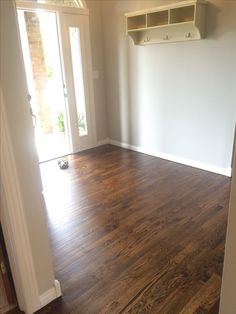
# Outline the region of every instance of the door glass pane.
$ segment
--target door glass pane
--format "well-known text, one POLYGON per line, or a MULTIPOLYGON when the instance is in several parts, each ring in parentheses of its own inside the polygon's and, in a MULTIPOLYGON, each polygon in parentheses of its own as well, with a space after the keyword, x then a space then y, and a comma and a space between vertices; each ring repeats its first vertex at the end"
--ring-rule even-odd
POLYGON ((66 123, 65 103, 61 65, 58 37, 56 14, 53 12, 34 12, 18 10, 19 23, 22 47, 29 92, 31 96, 31 104, 33 112, 36 117, 35 134, 36 144, 39 156, 39 160, 43 161, 68 154, 68 143, 66 123))
POLYGON ((78 127, 79 135, 79 136, 83 136, 88 134, 87 126, 86 109, 85 102, 84 87, 83 76, 82 61, 80 41, 80 31, 78 27, 71 27, 69 28, 70 40, 71 50, 72 64, 73 72, 74 86, 76 102, 78 127))

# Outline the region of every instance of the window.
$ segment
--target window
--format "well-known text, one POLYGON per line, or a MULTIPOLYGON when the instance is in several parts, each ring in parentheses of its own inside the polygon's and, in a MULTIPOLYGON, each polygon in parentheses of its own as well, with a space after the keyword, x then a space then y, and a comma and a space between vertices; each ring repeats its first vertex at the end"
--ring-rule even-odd
POLYGON ((81 8, 85 7, 85 6, 82 0, 26 0, 29 2, 34 2, 48 4, 52 4, 62 6, 73 7, 77 7, 81 8))
POLYGON ((78 27, 71 27, 69 28, 70 38, 71 49, 72 63, 73 75, 74 79, 75 93, 77 112, 78 126, 79 136, 89 135, 88 134, 87 125, 86 112, 83 77, 82 60, 80 40, 80 31, 78 27))

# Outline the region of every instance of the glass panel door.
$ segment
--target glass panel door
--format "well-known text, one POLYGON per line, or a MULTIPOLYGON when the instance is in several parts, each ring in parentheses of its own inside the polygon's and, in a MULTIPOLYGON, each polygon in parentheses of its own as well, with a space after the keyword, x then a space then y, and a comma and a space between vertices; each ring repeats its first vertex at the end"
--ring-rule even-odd
POLYGON ((43 161, 69 154, 67 119, 67 114, 65 108, 65 95, 61 64, 60 47, 58 38, 57 17, 55 12, 22 10, 18 9, 18 16, 22 46, 29 93, 31 96, 31 104, 33 113, 35 117, 34 121, 35 127, 35 134, 36 144, 40 161, 43 161))
POLYGON ((65 65, 65 74, 68 98, 68 103, 70 115, 69 120, 71 132, 71 140, 73 152, 76 152, 94 146, 95 140, 94 120, 92 89, 91 67, 88 25, 88 16, 76 14, 65 14, 60 15, 60 20, 62 40, 62 47, 65 65))

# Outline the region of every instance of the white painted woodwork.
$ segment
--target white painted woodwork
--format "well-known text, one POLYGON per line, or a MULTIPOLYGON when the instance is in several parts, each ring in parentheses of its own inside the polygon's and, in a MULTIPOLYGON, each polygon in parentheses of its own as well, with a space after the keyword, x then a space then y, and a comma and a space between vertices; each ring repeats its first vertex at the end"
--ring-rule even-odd
POLYGON ((205 30, 206 12, 207 2, 203 0, 190 0, 168 5, 127 13, 125 14, 126 18, 126 25, 127 33, 132 39, 135 45, 144 45, 158 43, 176 42, 181 41, 198 40, 205 37, 205 30))

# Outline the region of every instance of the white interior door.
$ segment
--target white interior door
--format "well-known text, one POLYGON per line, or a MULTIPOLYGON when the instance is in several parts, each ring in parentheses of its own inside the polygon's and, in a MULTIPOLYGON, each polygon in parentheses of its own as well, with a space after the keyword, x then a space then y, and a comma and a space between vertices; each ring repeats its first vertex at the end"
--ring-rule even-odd
POLYGON ((62 50, 64 62, 65 80, 65 91, 68 103, 68 124, 71 131, 70 133, 70 137, 72 152, 76 152, 88 148, 93 147, 95 143, 95 125, 93 99, 93 89, 90 46, 89 33, 88 15, 65 13, 60 13, 59 18, 60 21, 62 50))

